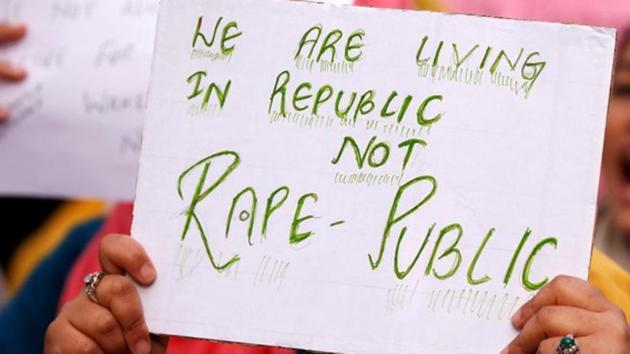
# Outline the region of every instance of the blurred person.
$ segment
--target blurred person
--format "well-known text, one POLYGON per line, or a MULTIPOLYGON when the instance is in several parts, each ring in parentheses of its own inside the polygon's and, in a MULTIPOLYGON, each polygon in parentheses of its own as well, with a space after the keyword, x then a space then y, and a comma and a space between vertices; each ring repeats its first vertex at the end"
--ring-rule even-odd
MULTIPOLYGON (((2 237, 0 237, 0 265, 6 272, 13 251, 25 237, 33 231, 48 215, 57 206, 58 201, 49 200, 33 201, 16 198, 0 198, 0 210, 2 210, 2 217, 12 221, 3 223, 7 227, 3 231, 2 237)), ((24 38, 27 32, 27 25, 19 24, 0 23, 0 82, 9 83, 13 83, 21 81, 26 78, 27 74, 23 68, 15 67, 10 63, 2 59, 1 48, 5 46, 13 44, 24 38)), ((0 123, 7 121, 10 115, 5 102, 0 101, 0 123)))
MULTIPOLYGON (((104 203, 95 201, 74 201, 64 202, 60 200, 27 198, 4 197, 0 199, 0 212, 3 229, 0 235, 0 353, 33 353, 42 352, 45 329, 56 314, 58 299, 67 273, 72 264, 101 225, 104 203), (18 296, 13 296, 23 285, 23 289, 18 296)), ((27 35, 27 26, 0 23, 0 82, 7 84, 16 83, 26 78, 27 73, 25 69, 17 67, 2 59, 2 48, 16 43, 27 35)), ((7 102, 0 101, 0 129, 9 129, 8 123, 11 112, 6 108, 7 102)))
POLYGON ((58 300, 67 274, 73 263, 102 225, 103 218, 96 218, 73 228, 57 247, 38 264, 21 286, 20 291, 8 300, 6 304, 0 311, 0 353, 27 353, 31 354, 42 353, 44 344, 44 334, 47 326, 56 316, 58 300))
MULTIPOLYGON (((0 197, 1 220, 4 226, 0 239, 0 266, 4 272, 6 283, 6 290, 10 296, 17 291, 29 273, 45 255, 49 253, 74 226, 101 214, 103 209, 103 203, 91 201, 81 202, 77 201, 65 203, 57 199, 49 199, 14 197, 0 197)), ((27 26, 23 24, 12 24, 0 21, 0 81, 6 85, 19 82, 25 79, 27 75, 26 70, 2 59, 2 48, 17 43, 27 35, 27 26)), ((0 129, 10 129, 10 126, 1 124, 9 121, 11 113, 7 107, 7 103, 0 100, 0 129)))
POLYGON ((602 213, 601 224, 595 239, 595 245, 625 270, 630 272, 630 46, 628 42, 629 29, 620 35, 620 42, 607 123, 603 159, 603 173, 605 184, 605 207, 602 213))
POLYGON ((602 168, 603 191, 602 196, 603 201, 594 240, 595 247, 589 281, 602 291, 606 297, 624 309, 628 318, 630 318, 630 26, 626 30, 620 31, 617 52, 616 68, 614 76, 606 130, 602 168))
MULTIPOLYGON (((105 202, 94 200, 67 200, 69 201, 24 198, 0 198, 0 210, 5 210, 2 215, 11 221, 4 232, 6 239, 14 238, 15 246, 2 250, 1 263, 5 270, 6 286, 7 292, 10 297, 19 292, 26 280, 39 263, 64 242, 74 228, 78 226, 104 216, 106 209, 105 202), (34 210, 42 209, 39 216, 35 219, 34 210)), ((4 246, 10 241, 2 240, 0 247, 4 246)), ((71 265, 73 258, 66 261, 71 265)))

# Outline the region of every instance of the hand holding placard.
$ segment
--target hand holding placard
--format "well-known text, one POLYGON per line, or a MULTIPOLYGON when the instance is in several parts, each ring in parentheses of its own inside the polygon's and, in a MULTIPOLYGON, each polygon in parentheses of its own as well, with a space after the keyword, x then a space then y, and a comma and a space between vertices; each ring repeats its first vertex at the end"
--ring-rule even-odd
MULTIPOLYGON (((13 25, 5 23, 0 23, 0 45, 11 43, 22 39, 26 33, 26 26, 22 25, 13 25)), ((26 73, 23 69, 16 67, 5 61, 1 61, 0 64, 0 78, 4 81, 21 81, 26 77, 26 73)), ((0 122, 7 120, 9 118, 10 114, 6 107, 0 107, 0 122)))

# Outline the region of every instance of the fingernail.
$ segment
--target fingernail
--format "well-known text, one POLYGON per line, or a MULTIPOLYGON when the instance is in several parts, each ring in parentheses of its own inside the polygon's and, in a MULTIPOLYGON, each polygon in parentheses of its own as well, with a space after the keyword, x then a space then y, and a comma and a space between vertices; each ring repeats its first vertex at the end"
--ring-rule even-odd
POLYGON ((511 318, 511 320, 512 324, 516 325, 521 322, 522 312, 520 308, 517 312, 515 312, 511 318))
POLYGON ((152 281, 155 277, 156 273, 153 267, 148 264, 144 264, 140 270, 142 278, 147 281, 152 281))
POLYGON ((150 353, 150 345, 148 341, 146 340, 142 340, 138 342, 135 347, 135 354, 146 354, 150 353))
POLYGON ((508 347, 506 347, 502 350, 501 350, 500 354, 508 354, 509 352, 509 351, 508 347))

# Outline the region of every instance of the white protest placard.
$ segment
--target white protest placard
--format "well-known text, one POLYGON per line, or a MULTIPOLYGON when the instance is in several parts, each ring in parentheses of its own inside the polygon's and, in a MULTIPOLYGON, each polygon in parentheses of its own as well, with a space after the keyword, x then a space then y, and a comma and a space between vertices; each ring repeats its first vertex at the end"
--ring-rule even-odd
POLYGON ((159 273, 155 284, 141 292, 146 319, 152 332, 333 352, 362 353, 491 353, 500 351, 515 334, 509 319, 513 311, 558 273, 586 277, 589 264, 599 170, 614 47, 614 31, 602 28, 421 12, 343 7, 277 0, 161 1, 135 208, 133 235, 145 246, 159 273))
POLYGON ((0 48, 0 58, 28 70, 28 78, 21 84, 0 83, 1 104, 9 108, 11 113, 10 121, 0 126, 0 195, 28 195, 74 197, 100 197, 110 199, 133 199, 141 140, 142 127, 149 77, 158 4, 158 0, 3 0, 0 6, 0 19, 13 23, 25 23, 28 27, 28 35, 18 44, 0 48))

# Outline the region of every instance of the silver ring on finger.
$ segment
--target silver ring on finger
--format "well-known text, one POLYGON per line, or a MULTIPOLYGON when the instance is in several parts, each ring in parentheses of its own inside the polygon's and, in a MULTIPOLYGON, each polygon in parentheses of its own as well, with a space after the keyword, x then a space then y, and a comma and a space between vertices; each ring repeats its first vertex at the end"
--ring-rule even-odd
POLYGON ((580 353, 580 349, 576 340, 572 334, 568 334, 562 338, 559 342, 556 348, 556 354, 575 354, 580 353))
POLYGON ((93 302, 99 304, 96 294, 96 289, 101 280, 105 276, 105 272, 95 272, 89 274, 84 277, 84 285, 83 290, 93 302))

